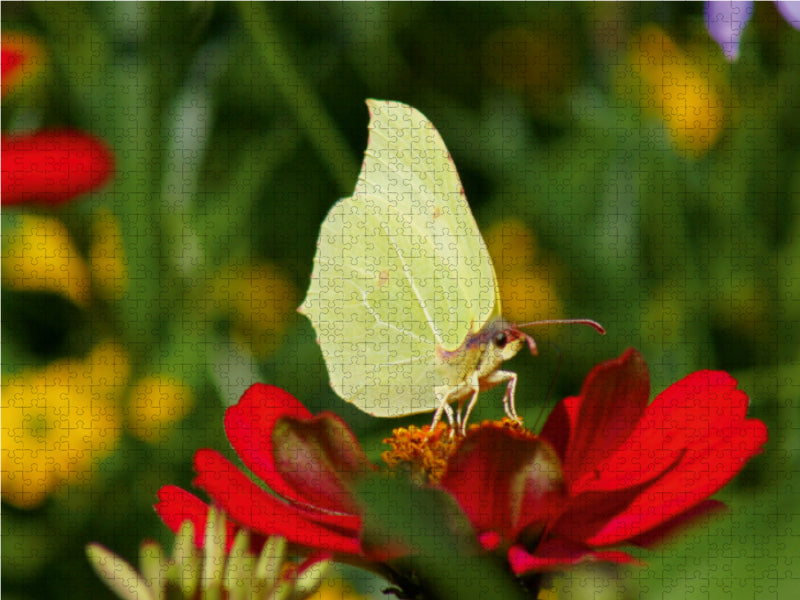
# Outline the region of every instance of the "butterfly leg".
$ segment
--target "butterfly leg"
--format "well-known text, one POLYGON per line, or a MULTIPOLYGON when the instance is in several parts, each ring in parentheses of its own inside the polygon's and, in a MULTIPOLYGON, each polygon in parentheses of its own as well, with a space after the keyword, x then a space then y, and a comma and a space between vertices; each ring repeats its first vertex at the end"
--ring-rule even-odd
POLYGON ((438 423, 441 419, 443 413, 447 415, 448 422, 452 430, 455 420, 454 412, 449 403, 450 399, 446 394, 441 400, 439 406, 434 414, 430 430, 432 432, 434 431, 438 423))
POLYGON ((479 380, 477 372, 476 372, 469 382, 468 393, 471 397, 464 413, 463 422, 461 422, 460 427, 462 435, 466 435, 466 426, 470 415, 475 405, 477 404, 480 388, 479 380))
POLYGON ((516 411, 515 402, 515 395, 517 379, 517 374, 510 371, 499 370, 492 373, 481 381, 481 389, 487 389, 506 382, 506 389, 503 398, 503 404, 506 415, 515 421, 522 422, 516 411))
POLYGON ((516 411, 515 402, 515 395, 517 379, 517 373, 506 371, 499 371, 495 374, 505 376, 508 383, 503 398, 503 404, 506 414, 515 421, 522 422, 516 411))

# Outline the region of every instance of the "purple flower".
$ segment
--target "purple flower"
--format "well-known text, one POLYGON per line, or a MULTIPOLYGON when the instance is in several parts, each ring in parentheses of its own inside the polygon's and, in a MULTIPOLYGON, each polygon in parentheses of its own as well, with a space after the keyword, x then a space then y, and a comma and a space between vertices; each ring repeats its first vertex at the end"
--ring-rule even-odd
MULTIPOLYGON (((706 25, 710 35, 721 47, 726 58, 731 62, 738 59, 741 35, 746 25, 752 16, 754 5, 753 1, 706 1, 705 6, 705 13, 706 25)), ((793 27, 800 30, 800 1, 785 1, 775 1, 776 7, 785 20, 793 27)))

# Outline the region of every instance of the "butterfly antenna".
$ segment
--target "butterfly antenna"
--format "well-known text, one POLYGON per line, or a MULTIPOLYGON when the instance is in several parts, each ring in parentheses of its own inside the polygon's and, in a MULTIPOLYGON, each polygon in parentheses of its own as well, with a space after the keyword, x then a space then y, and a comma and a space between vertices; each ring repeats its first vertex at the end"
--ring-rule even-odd
MULTIPOLYGON (((573 324, 590 326, 603 336, 607 331, 596 321, 589 319, 553 319, 547 320, 535 321, 517 325, 514 328, 518 331, 522 328, 544 325, 552 325, 573 324)), ((558 350, 558 360, 555 372, 548 388, 544 404, 536 420, 534 427, 536 428, 544 413, 544 407, 546 407, 553 392, 563 361, 563 354, 560 348, 554 343, 548 342, 558 350)), ((534 339, 531 335, 520 331, 525 338, 527 344, 532 355, 536 356, 538 353, 537 345, 534 339)))
POLYGON ((513 325, 511 329, 522 335, 527 343, 531 355, 538 356, 538 349, 535 339, 530 335, 521 331, 521 328, 544 325, 555 325, 570 324, 587 325, 593 328, 603 336, 606 330, 596 321, 588 319, 556 319, 552 320, 544 320, 525 323, 517 325, 513 325))
POLYGON ((556 319, 552 320, 544 320, 531 322, 517 325, 518 328, 523 328, 544 325, 557 325, 568 324, 587 325, 593 328, 602 335, 606 333, 605 329, 596 321, 589 319, 556 319))

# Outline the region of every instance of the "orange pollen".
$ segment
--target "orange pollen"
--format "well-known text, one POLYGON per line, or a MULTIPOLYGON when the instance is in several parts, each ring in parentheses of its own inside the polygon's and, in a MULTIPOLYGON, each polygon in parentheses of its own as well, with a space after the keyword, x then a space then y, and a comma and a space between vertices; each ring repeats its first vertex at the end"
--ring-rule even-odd
MULTIPOLYGON (((418 427, 412 425, 407 428, 394 428, 392 437, 384 439, 384 443, 389 444, 392 448, 382 453, 382 459, 393 470, 402 465, 410 466, 411 472, 424 475, 427 483, 438 483, 445 473, 450 456, 454 453, 464 438, 457 430, 452 431, 450 425, 440 421, 432 432, 429 425, 418 427)), ((467 434, 483 427, 499 427, 520 433, 527 432, 521 423, 505 417, 499 421, 484 421, 479 424, 469 425, 467 434)))

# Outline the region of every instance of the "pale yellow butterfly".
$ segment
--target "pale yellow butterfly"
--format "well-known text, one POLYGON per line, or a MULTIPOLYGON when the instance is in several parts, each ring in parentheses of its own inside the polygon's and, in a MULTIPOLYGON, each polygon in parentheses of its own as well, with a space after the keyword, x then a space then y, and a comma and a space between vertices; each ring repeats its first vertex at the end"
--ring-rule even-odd
MULTIPOLYGON (((309 317, 316 330, 334 391, 342 398, 375 417, 394 417, 434 411, 434 427, 444 411, 453 425, 454 415, 450 403, 459 402, 455 419, 463 431, 480 392, 505 382, 504 407, 507 415, 518 421, 515 403, 516 374, 499 368, 527 343, 532 353, 537 352, 533 338, 502 318, 497 280, 489 253, 470 210, 454 164, 444 142, 432 123, 415 108, 398 102, 367 100, 370 116, 368 144, 358 181, 352 196, 336 203, 322 223, 310 286, 300 311, 309 317), (461 404, 470 399, 462 418, 461 404)), ((561 320, 536 323, 586 323, 603 332, 597 322, 586 320, 561 320)))

